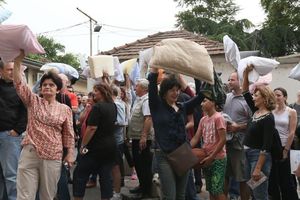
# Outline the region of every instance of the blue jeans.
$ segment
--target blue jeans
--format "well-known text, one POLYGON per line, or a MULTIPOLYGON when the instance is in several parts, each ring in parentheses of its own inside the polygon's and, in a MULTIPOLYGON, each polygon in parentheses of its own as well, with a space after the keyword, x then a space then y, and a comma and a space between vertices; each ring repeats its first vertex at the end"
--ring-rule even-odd
POLYGON ((188 175, 188 179, 186 187, 186 200, 199 200, 199 196, 198 198, 197 193, 194 180, 194 174, 192 169, 190 169, 188 175))
POLYGON ((175 200, 173 199, 180 200, 185 200, 185 191, 188 178, 188 171, 185 175, 181 176, 177 176, 169 164, 167 160, 166 156, 163 152, 159 151, 156 151, 156 157, 158 165, 158 171, 160 179, 161 184, 162 198, 165 200, 175 200))
POLYGON ((1 131, 0 134, 0 162, 2 169, 4 179, 5 183, 8 200, 15 200, 17 196, 16 182, 16 178, 18 165, 18 161, 20 156, 21 148, 21 144, 22 136, 20 136, 14 137, 9 135, 9 131, 1 131))
MULTIPOLYGON (((253 190, 252 189, 252 193, 255 199, 258 200, 268 200, 268 181, 271 169, 272 162, 271 157, 269 153, 266 153, 266 159, 264 164, 261 170, 267 177, 267 180, 253 190)), ((258 149, 245 149, 246 159, 246 163, 245 163, 247 180, 251 180, 250 179, 254 170, 260 154, 260 150, 258 149)))
POLYGON ((6 191, 5 183, 4 179, 5 180, 3 176, 1 165, 0 166, 0 199, 5 200, 7 200, 7 196, 6 191))

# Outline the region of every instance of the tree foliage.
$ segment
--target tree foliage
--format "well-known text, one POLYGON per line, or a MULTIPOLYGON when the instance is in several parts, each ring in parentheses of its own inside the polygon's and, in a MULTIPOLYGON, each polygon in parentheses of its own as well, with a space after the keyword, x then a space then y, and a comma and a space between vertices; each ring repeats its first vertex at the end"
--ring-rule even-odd
POLYGON ((296 52, 300 52, 300 0, 261 0, 261 5, 267 15, 267 18, 260 30, 256 30, 250 33, 246 31, 255 26, 247 19, 235 20, 234 18, 239 8, 234 4, 233 0, 173 0, 186 10, 180 12, 176 15, 177 19, 177 27, 196 33, 202 34, 212 39, 222 41, 223 36, 226 34, 230 36, 238 45, 241 50, 259 50, 266 56, 284 56, 296 52))
POLYGON ((65 46, 61 44, 56 42, 53 38, 48 38, 45 36, 41 35, 37 37, 37 38, 39 42, 43 47, 46 53, 44 54, 31 54, 28 56, 29 58, 43 62, 56 62, 68 64, 72 66, 77 69, 79 68, 80 64, 78 57, 76 55, 69 53, 65 54, 65 46))
POLYGON ((245 31, 245 30, 250 28, 254 26, 249 20, 245 19, 239 20, 235 20, 234 17, 239 9, 237 5, 231 0, 175 0, 180 6, 185 7, 186 10, 180 12, 176 15, 177 19, 177 26, 186 30, 197 33, 202 34, 210 38, 215 40, 222 41, 223 35, 229 35, 239 46, 240 50, 249 50, 252 44, 251 41, 251 35, 245 31))
POLYGON ((300 52, 300 0, 261 0, 261 4, 267 15, 267 19, 263 25, 263 29, 256 31, 257 39, 257 43, 264 54, 270 56, 282 56, 290 54, 294 52, 300 52))

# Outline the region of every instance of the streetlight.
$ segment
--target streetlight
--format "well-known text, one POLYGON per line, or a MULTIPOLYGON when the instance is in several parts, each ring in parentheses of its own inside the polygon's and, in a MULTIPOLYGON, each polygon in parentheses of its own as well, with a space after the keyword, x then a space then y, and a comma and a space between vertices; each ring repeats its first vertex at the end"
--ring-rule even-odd
POLYGON ((98 25, 98 22, 90 16, 81 10, 77 7, 76 9, 83 14, 89 18, 90 24, 90 56, 92 56, 92 31, 93 33, 92 26, 92 22, 93 20, 95 24, 96 24, 94 28, 94 32, 100 32, 100 31, 102 27, 103 26, 98 25))

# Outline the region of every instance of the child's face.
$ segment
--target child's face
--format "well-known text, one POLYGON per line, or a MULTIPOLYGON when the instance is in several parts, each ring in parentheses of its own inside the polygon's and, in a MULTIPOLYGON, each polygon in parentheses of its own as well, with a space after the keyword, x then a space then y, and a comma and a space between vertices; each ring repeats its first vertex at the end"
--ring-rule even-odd
POLYGON ((209 111, 213 108, 214 108, 215 104, 214 102, 206 98, 205 97, 201 104, 202 109, 204 112, 208 112, 209 111))

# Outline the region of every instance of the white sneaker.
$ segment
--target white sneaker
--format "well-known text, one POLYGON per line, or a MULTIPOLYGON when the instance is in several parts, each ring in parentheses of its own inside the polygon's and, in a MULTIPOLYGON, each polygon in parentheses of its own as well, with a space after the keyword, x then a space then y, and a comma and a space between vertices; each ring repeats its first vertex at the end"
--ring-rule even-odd
POLYGON ((153 176, 152 182, 157 185, 161 185, 160 184, 159 174, 157 173, 156 172, 153 176))
POLYGON ((114 193, 112 198, 110 199, 113 200, 122 200, 121 194, 119 193, 114 193))

